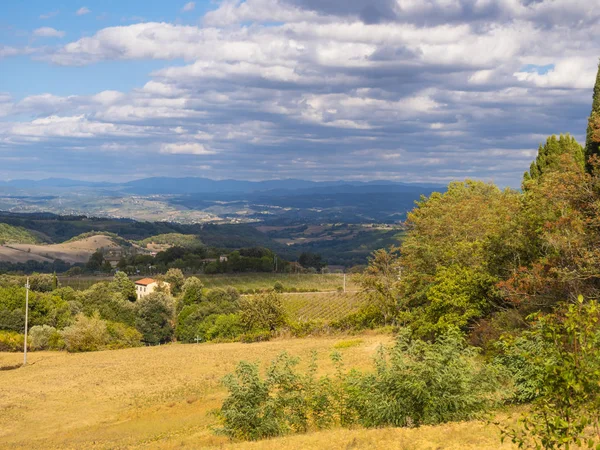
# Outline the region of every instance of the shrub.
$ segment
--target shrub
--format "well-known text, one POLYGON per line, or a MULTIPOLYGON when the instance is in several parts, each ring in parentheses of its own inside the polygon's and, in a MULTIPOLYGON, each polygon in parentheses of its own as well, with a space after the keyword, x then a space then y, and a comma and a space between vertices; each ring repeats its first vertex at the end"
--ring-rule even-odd
POLYGON ((275 292, 280 293, 284 292, 285 289, 282 283, 278 281, 274 284, 273 288, 275 292))
POLYGON ((241 335, 243 331, 243 328, 238 314, 223 314, 215 317, 214 323, 206 332, 206 338, 209 340, 220 339, 229 340, 234 339, 241 335))
POLYGON ((322 333, 328 331, 328 326, 326 321, 322 320, 310 320, 306 321, 290 322, 288 324, 290 332, 295 337, 299 337, 299 338, 322 333))
POLYGON ((542 315, 538 313, 531 318, 535 320, 532 328, 519 339, 505 344, 509 362, 517 360, 518 364, 508 364, 516 376, 517 384, 528 398, 535 396, 530 409, 522 415, 517 425, 503 428, 503 438, 508 437, 521 448, 530 447, 549 449, 566 449, 584 444, 589 448, 600 448, 600 305, 595 301, 585 303, 581 295, 576 304, 560 305, 553 314, 542 315))
POLYGON ((32 350, 46 350, 50 348, 50 342, 53 335, 57 333, 57 330, 53 327, 44 325, 42 326, 33 326, 29 331, 28 339, 28 343, 32 350))
POLYGON ((497 391, 500 385, 500 375, 495 367, 479 364, 475 360, 476 350, 472 347, 468 347, 459 331, 455 329, 451 329, 434 343, 410 339, 407 330, 402 330, 393 349, 387 351, 381 347, 376 358, 376 373, 367 375, 355 374, 350 378, 348 385, 351 393, 352 406, 357 412, 360 424, 367 427, 394 426, 418 426, 426 424, 436 424, 450 421, 471 419, 492 406, 495 400, 492 394, 497 391))
POLYGON ((264 342, 271 340, 272 334, 270 331, 262 330, 252 330, 241 335, 240 338, 241 342, 245 343, 264 342))
POLYGON ((18 352, 23 351, 24 347, 24 335, 16 332, 10 331, 0 331, 0 352, 18 352))
POLYGON ((82 314, 77 316, 74 324, 66 328, 61 332, 65 343, 65 347, 68 352, 78 352, 95 351, 103 349, 110 342, 110 336, 108 332, 106 322, 101 319, 97 312, 91 317, 87 317, 82 314))
POLYGON ((107 324, 107 331, 110 338, 108 348, 115 349, 138 347, 142 345, 142 334, 134 328, 121 323, 109 322, 107 324))
POLYGON ((307 374, 299 374, 295 370, 298 360, 283 352, 269 366, 265 380, 261 378, 256 364, 240 362, 233 374, 228 375, 222 380, 230 395, 223 404, 218 414, 223 426, 219 432, 235 439, 248 440, 257 440, 291 433, 304 432, 311 428, 325 428, 334 422, 334 413, 336 409, 331 392, 331 384, 328 378, 315 379, 315 373, 317 368, 313 354, 313 361, 307 374))

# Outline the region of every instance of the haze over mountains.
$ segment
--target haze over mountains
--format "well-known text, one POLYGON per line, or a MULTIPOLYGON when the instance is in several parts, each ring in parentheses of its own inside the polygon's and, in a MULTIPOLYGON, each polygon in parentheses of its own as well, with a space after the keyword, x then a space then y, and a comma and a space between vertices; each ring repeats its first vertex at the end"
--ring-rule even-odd
POLYGON ((0 182, 0 210, 15 212, 51 212, 59 214, 80 214, 110 217, 123 217, 149 221, 161 220, 185 223, 221 223, 262 222, 274 225, 303 222, 312 223, 332 222, 361 223, 379 222, 394 223, 402 220, 422 194, 428 195, 433 191, 445 189, 441 186, 403 183, 381 180, 364 182, 339 180, 318 182, 295 179, 269 180, 264 181, 222 180, 194 177, 181 178, 151 177, 122 183, 87 181, 58 178, 51 178, 33 181, 20 179, 0 182))
POLYGON ((342 188, 354 192, 370 192, 386 190, 401 191, 419 191, 425 188, 433 188, 444 189, 442 185, 405 183, 383 180, 377 180, 364 182, 358 181, 335 180, 331 181, 310 181, 298 179, 279 179, 260 181, 251 181, 230 179, 222 180, 216 180, 200 177, 149 177, 122 183, 106 182, 96 182, 63 178, 50 178, 39 180, 18 179, 6 181, 0 181, 0 189, 20 189, 27 190, 48 188, 55 189, 78 187, 111 188, 134 194, 183 194, 206 193, 246 193, 275 190, 284 190, 293 191, 325 188, 338 190, 342 188))

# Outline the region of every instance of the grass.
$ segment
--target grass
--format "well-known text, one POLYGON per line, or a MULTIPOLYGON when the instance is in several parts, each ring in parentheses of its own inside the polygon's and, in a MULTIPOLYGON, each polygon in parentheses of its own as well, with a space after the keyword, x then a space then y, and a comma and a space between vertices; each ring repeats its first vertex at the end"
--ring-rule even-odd
POLYGON ((317 292, 313 293, 282 294, 282 304, 289 318, 296 321, 324 320, 328 322, 334 320, 338 320, 359 309, 361 305, 365 303, 364 295, 360 292, 317 292))
MULTIPOLYGON (((312 349, 318 351, 320 371, 328 373, 334 372, 328 357, 340 338, 321 337, 316 338, 283 340, 252 344, 197 344, 148 347, 81 354, 70 354, 55 352, 34 352, 29 355, 30 364, 20 369, 2 372, 0 387, 0 448, 55 449, 106 448, 158 449, 193 448, 271 449, 280 448, 300 449, 335 448, 364 449, 386 448, 403 449, 481 449, 512 448, 500 445, 498 433, 495 428, 480 422, 459 423, 418 429, 334 430, 250 443, 232 443, 211 431, 216 419, 209 413, 220 406, 226 394, 219 382, 222 376, 233 370, 239 360, 259 361, 262 367, 283 349, 307 362, 312 349)), ((363 335, 361 343, 340 349, 347 367, 370 368, 378 345, 390 343, 391 336, 363 335)), ((22 357, 18 354, 0 353, 0 366, 17 365, 22 357)))
MULTIPOLYGON (((272 288, 276 282, 280 282, 286 288, 294 288, 298 290, 331 291, 335 291, 339 288, 343 287, 343 274, 285 274, 263 273, 243 273, 245 274, 194 275, 200 278, 207 288, 222 288, 228 286, 232 286, 240 290, 246 291, 249 289, 268 289, 272 288)), ((92 276, 76 277, 65 277, 61 276, 59 279, 62 286, 70 286, 77 290, 84 290, 89 288, 93 284, 99 281, 112 279, 112 277, 96 277, 92 276)), ((351 279, 351 276, 347 276, 346 283, 347 290, 354 290, 359 289, 351 279)), ((141 277, 132 277, 132 279, 143 278, 141 277)))

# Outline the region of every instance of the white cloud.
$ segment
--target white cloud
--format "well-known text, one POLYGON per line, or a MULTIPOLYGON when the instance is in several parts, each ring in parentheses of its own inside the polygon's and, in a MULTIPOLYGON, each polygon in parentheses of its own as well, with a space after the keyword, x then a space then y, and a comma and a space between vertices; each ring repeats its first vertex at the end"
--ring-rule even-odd
POLYGON ((41 37, 51 37, 60 38, 64 37, 66 33, 64 31, 60 31, 55 29, 51 27, 42 27, 37 29, 32 33, 36 36, 41 37))
POLYGON ((59 11, 51 11, 53 12, 45 13, 40 15, 39 18, 43 20, 47 20, 58 15, 59 13, 59 11))
POLYGON ((202 155, 211 155, 217 153, 212 150, 208 148, 203 144, 197 143, 167 143, 161 145, 161 153, 172 154, 202 155))
POLYGON ((185 12, 190 12, 194 10, 195 8, 195 2, 191 1, 190 1, 183 6, 182 11, 185 12))
POLYGON ((91 10, 85 6, 80 8, 76 11, 76 15, 79 16, 85 15, 91 13, 91 10))

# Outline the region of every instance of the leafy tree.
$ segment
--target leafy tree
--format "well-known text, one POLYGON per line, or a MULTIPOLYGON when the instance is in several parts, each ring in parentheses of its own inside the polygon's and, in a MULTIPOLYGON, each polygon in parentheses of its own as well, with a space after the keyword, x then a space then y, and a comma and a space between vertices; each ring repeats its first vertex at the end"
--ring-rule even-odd
POLYGON ((393 247, 388 250, 383 249, 375 251, 369 260, 369 264, 363 273, 356 276, 356 279, 363 289, 364 293, 372 305, 380 311, 383 317, 384 325, 398 320, 402 321, 405 317, 398 318, 400 312, 404 312, 405 308, 400 293, 400 282, 402 271, 400 260, 400 247, 393 247))
MULTIPOLYGON (((448 324, 462 325, 502 300, 494 286, 501 278, 507 258, 499 258, 495 250, 506 236, 510 236, 514 228, 513 219, 519 212, 519 194, 509 190, 501 190, 492 184, 468 180, 463 182, 452 182, 445 193, 434 193, 428 198, 423 197, 415 209, 408 214, 408 230, 401 246, 399 260, 387 263, 401 273, 399 282, 392 283, 389 292, 402 301, 401 310, 410 311, 410 315, 404 315, 403 322, 415 320, 425 314, 438 321, 443 315, 460 313, 461 317, 445 318, 448 324), (464 304, 452 310, 450 297, 459 293, 464 304), (466 275, 467 270, 471 285, 462 289, 458 285, 466 275)), ((367 272, 374 270, 373 263, 367 272)), ((498 254, 506 251, 500 248, 498 254)), ((504 244, 510 243, 510 238, 504 244)))
POLYGON ((165 282, 169 283, 172 295, 176 296, 180 294, 182 290, 185 280, 183 273, 180 269, 172 268, 167 271, 165 275, 165 282))
POLYGON ((101 251, 98 250, 91 255, 86 265, 86 268, 90 271, 97 271, 101 270, 104 261, 104 257, 101 251))
POLYGON ((516 380, 533 401, 530 410, 524 413, 516 426, 503 427, 503 434, 521 447, 529 447, 549 449, 568 449, 573 445, 597 448, 600 444, 600 346, 600 307, 596 301, 585 303, 582 296, 577 302, 559 307, 551 314, 534 316, 533 328, 515 341, 504 342, 505 360, 518 362, 508 366, 515 370, 516 380))
MULTIPOLYGON (((564 135, 561 134, 558 140, 554 134, 548 138, 545 144, 539 146, 538 153, 535 161, 531 162, 530 170, 524 174, 524 182, 537 179, 550 170, 559 170, 561 167, 561 159, 565 154, 572 158, 576 165, 582 168, 585 166, 585 160, 584 149, 570 134, 564 135)), ((527 187, 526 182, 523 187, 527 187)))
POLYGON ((172 340, 174 329, 174 312, 173 299, 164 293, 154 292, 141 298, 136 305, 136 309, 137 315, 135 321, 135 326, 142 334, 144 342, 153 345, 166 343, 172 340))
POLYGON ((196 277, 189 277, 182 286, 182 290, 183 294, 178 303, 178 309, 180 310, 182 307, 195 304, 199 304, 203 300, 204 296, 204 285, 201 280, 196 277))
POLYGON ((586 136, 585 158, 588 171, 592 171, 592 167, 587 163, 592 156, 600 154, 600 142, 595 135, 598 131, 598 122, 600 119, 600 63, 599 65, 597 76, 593 92, 593 97, 592 108, 588 122, 588 126, 586 136))
POLYGON ((240 306, 240 315, 241 323, 247 331, 254 330, 264 330, 272 332, 285 323, 286 319, 279 295, 274 292, 270 292, 248 297, 242 297, 239 302, 240 306))
POLYGON ((526 314, 542 309, 548 311, 554 304, 565 299, 575 300, 579 293, 591 298, 597 298, 600 294, 600 221, 600 173, 597 169, 600 162, 596 156, 590 160, 593 173, 588 173, 568 158, 562 158, 561 170, 548 172, 538 182, 530 183, 522 198, 520 209, 513 234, 520 237, 522 244, 512 257, 514 264, 510 274, 499 285, 507 299, 526 314))
POLYGON ((326 263, 322 259, 322 255, 309 252, 304 252, 298 257, 298 262, 302 267, 307 268, 313 268, 319 270, 326 266, 326 263))
POLYGON ((115 273, 113 280, 114 287, 113 288, 115 291, 121 293, 123 297, 132 302, 137 300, 137 293, 135 284, 124 272, 120 271, 115 273))
POLYGON ((101 319, 115 322, 121 322, 129 325, 133 325, 135 321, 135 306, 128 300, 124 296, 119 287, 119 284, 115 282, 102 282, 94 284, 90 289, 78 293, 78 299, 82 308, 82 312, 89 316, 93 315, 97 311, 101 319))

